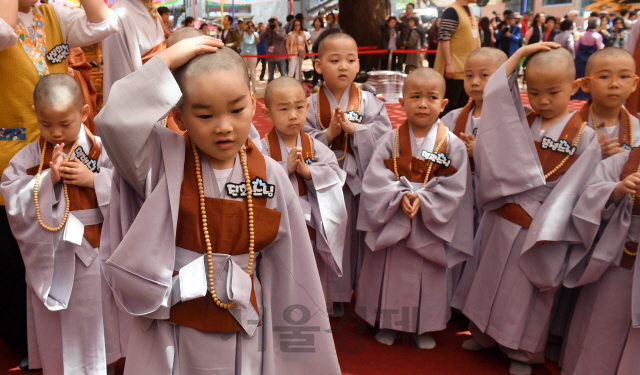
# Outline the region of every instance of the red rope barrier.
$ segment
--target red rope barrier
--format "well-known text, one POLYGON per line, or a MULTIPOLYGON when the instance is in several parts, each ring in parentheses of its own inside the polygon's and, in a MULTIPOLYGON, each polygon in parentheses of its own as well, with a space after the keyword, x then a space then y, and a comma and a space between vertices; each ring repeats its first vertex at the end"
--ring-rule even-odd
POLYGON ((273 58, 290 57, 294 57, 299 55, 297 54, 283 54, 281 55, 241 55, 241 57, 246 58, 273 58))
MULTIPOLYGON (((383 50, 377 49, 372 49, 376 47, 359 47, 358 55, 373 54, 385 54, 390 53, 388 49, 383 50)), ((402 49, 398 50, 393 50, 392 53, 416 54, 421 53, 434 54, 438 51, 425 49, 417 50, 411 50, 402 49)), ((241 55, 241 57, 246 58, 271 58, 294 57, 299 55, 297 54, 284 54, 280 55, 241 55)), ((313 57, 318 56, 318 53, 303 53, 302 56, 307 57, 313 57)))

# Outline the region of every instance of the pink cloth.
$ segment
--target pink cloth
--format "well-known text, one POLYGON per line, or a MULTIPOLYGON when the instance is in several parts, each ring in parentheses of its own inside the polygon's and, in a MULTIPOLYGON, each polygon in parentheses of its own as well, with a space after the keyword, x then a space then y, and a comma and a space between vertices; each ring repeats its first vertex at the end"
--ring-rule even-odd
POLYGON ((595 44, 598 50, 603 49, 604 47, 603 39, 601 34, 592 30, 588 30, 581 34, 580 38, 576 41, 575 46, 576 53, 577 53, 580 45, 590 46, 595 44))

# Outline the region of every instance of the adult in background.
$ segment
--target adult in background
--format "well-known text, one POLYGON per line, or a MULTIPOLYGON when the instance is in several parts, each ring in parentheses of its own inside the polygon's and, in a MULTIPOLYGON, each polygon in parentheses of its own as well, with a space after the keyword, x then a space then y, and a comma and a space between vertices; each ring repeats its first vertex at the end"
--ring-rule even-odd
POLYGON ((571 20, 573 24, 572 33, 574 37, 574 40, 577 40, 576 36, 579 31, 578 27, 576 23, 579 17, 579 11, 577 10, 572 10, 567 13, 567 18, 571 20))
POLYGON ((242 33, 242 47, 241 54, 243 56, 251 77, 251 87, 253 92, 256 93, 257 84, 256 73, 257 57, 247 57, 250 56, 257 56, 258 52, 257 49, 257 45, 259 41, 259 35, 256 31, 254 23, 251 21, 247 21, 245 30, 242 33))
POLYGON ((165 37, 166 39, 170 35, 171 31, 170 31, 173 27, 172 21, 170 20, 171 12, 169 8, 164 6, 162 6, 157 8, 157 11, 159 16, 162 21, 163 26, 165 33, 165 37))
MULTIPOLYGON (((416 17, 415 17, 408 20, 408 26, 410 29, 409 35, 407 39, 404 44, 407 50, 420 50, 422 37, 421 33, 417 26, 418 22, 416 17)), ((422 66, 423 54, 421 53, 408 53, 405 62, 405 73, 408 74, 414 70, 422 66)))
MULTIPOLYGON (((293 23, 293 27, 287 36, 285 45, 287 50, 287 54, 297 54, 301 52, 304 53, 307 42, 306 37, 302 29, 302 22, 296 18, 293 23)), ((289 63, 288 72, 288 76, 293 78, 300 79, 299 72, 299 68, 303 61, 300 56, 288 56, 289 63)))
MULTIPOLYGON (((310 32, 310 42, 312 46, 317 40, 324 30, 324 20, 319 16, 314 19, 312 26, 312 30, 310 32)), ((316 56, 312 57, 313 72, 312 85, 315 86, 318 82, 320 78, 320 74, 316 71, 315 64, 316 56)), ((313 52, 313 46, 312 49, 313 52)))
POLYGON ((231 48, 235 50, 239 47, 242 40, 240 33, 233 25, 233 17, 229 15, 225 15, 223 19, 223 25, 224 29, 220 35, 220 38, 226 46, 231 48))
POLYGON ((537 43, 541 41, 545 41, 544 37, 545 35, 545 15, 542 13, 536 13, 534 17, 530 27, 528 31, 525 35, 525 44, 527 45, 537 43))
POLYGON ((509 57, 513 55, 520 47, 522 42, 522 32, 520 28, 516 25, 516 18, 514 13, 511 13, 507 16, 506 23, 501 30, 499 30, 496 36, 496 40, 501 50, 505 52, 509 57))
MULTIPOLYGON (((592 54, 605 47, 602 39, 602 35, 595 31, 600 24, 600 19, 596 17, 591 17, 588 21, 587 30, 581 34, 580 38, 576 41, 575 46, 576 52, 575 56, 576 80, 585 77, 585 72, 587 61, 592 54)), ((572 99, 585 100, 591 98, 591 95, 579 89, 577 93, 572 96, 572 99)))
POLYGON ((464 89, 464 66, 467 56, 473 51, 481 47, 478 25, 469 7, 470 2, 475 4, 476 0, 458 0, 444 11, 440 25, 439 36, 439 41, 434 68, 446 77, 446 96, 449 101, 441 116, 454 109, 460 108, 467 104, 469 98, 464 89))
POLYGON ((601 34, 603 39, 603 43, 605 47, 611 47, 613 44, 613 39, 610 33, 610 29, 609 27, 610 19, 607 13, 599 15, 600 20, 600 24, 596 29, 597 32, 601 34))
POLYGON ((546 19, 545 24, 545 28, 544 41, 553 41, 554 37, 557 35, 558 31, 556 28, 557 20, 554 16, 548 16, 546 19))
POLYGON ((382 70, 388 69, 389 58, 391 61, 391 70, 395 72, 397 65, 397 58, 398 54, 394 54, 393 51, 399 48, 398 43, 399 32, 396 30, 397 20, 396 16, 390 16, 382 26, 381 24, 381 41, 379 48, 383 50, 389 50, 388 55, 381 57, 381 66, 382 70))
MULTIPOLYGON (((257 45, 257 52, 259 56, 265 56, 267 53, 267 43, 266 39, 262 40, 261 41, 258 37, 259 41, 257 45)), ((257 61, 261 63, 261 68, 260 81, 264 81, 264 76, 266 71, 267 65, 266 57, 259 57, 257 61)), ((258 35, 265 31, 265 27, 264 23, 260 22, 257 29, 258 35)))
POLYGON ((194 17, 188 16, 190 17, 186 17, 184 21, 182 22, 182 26, 185 27, 194 27, 195 23, 195 21, 194 17))
POLYGON ((436 19, 432 21, 432 25, 429 30, 427 38, 428 48, 428 52, 426 58, 430 67, 433 68, 435 64, 436 55, 438 47, 439 42, 438 38, 438 34, 441 21, 441 17, 437 17, 436 19))
POLYGON ((615 47, 624 48, 625 43, 627 39, 628 33, 627 29, 625 27, 624 21, 621 17, 617 17, 613 22, 613 26, 610 31, 611 39, 612 46, 615 47))
POLYGON ((561 47, 567 49, 572 55, 575 60, 575 42, 571 30, 573 27, 573 23, 570 19, 566 19, 561 22, 560 27, 560 31, 553 39, 553 41, 561 45, 561 47))
MULTIPOLYGON (((284 31, 280 26, 276 18, 271 18, 269 21, 269 27, 260 34, 260 40, 267 40, 267 55, 286 55, 285 43, 286 35, 284 31)), ((286 57, 272 57, 267 59, 269 75, 268 82, 271 82, 274 78, 275 68, 278 67, 281 76, 286 76, 287 69, 286 68, 286 57)))
POLYGON ((295 17, 293 14, 289 14, 286 18, 286 22, 287 22, 283 27, 285 34, 287 34, 290 32, 293 25, 293 20, 294 22, 295 17))
POLYGON ((322 27, 324 28, 326 24, 326 15, 324 11, 320 11, 318 14, 318 18, 320 18, 321 19, 323 24, 322 27))
POLYGON ((521 21, 521 28, 523 35, 527 35, 529 29, 529 25, 531 21, 532 17, 532 13, 530 11, 526 11, 523 16, 522 20, 521 21))
POLYGON ((479 29, 480 27, 481 43, 481 47, 494 47, 496 42, 493 28, 492 28, 490 19, 488 17, 484 17, 480 20, 479 29))

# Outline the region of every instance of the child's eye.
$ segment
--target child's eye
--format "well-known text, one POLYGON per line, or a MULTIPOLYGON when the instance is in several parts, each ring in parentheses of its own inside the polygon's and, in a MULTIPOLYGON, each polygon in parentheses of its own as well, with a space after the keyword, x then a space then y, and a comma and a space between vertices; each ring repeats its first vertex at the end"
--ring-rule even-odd
POLYGON ((242 112, 244 112, 242 111, 246 108, 243 107, 232 111, 233 114, 238 114, 242 112))
POLYGON ((282 108, 282 109, 279 110, 281 111, 287 111, 287 109, 286 108, 282 108))
POLYGON ((330 60, 330 62, 335 63, 339 62, 337 61, 339 60, 330 60))
POLYGON ((606 80, 610 78, 610 76, 606 75, 601 75, 597 78, 604 80, 606 80))
POLYGON ((482 74, 482 76, 483 78, 488 77, 490 76, 487 74, 482 74))
POLYGON ((197 118, 203 119, 207 119, 212 118, 212 115, 201 115, 196 117, 199 117, 197 118))
POLYGON ((559 93, 560 92, 552 92, 549 94, 554 95, 555 95, 559 93))
POLYGON ((298 106, 297 109, 303 109, 303 106, 298 106))
POLYGON ((433 96, 428 97, 432 100, 437 100, 437 97, 433 96))

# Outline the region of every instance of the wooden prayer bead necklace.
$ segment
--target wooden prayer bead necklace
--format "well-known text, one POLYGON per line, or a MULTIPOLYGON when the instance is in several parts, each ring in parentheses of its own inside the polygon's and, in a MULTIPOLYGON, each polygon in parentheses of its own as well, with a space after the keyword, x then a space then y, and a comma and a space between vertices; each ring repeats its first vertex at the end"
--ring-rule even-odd
MULTIPOLYGON (((339 158, 337 160, 338 162, 343 160, 346 158, 348 147, 348 142, 349 136, 345 131, 344 138, 344 150, 343 155, 339 158)), ((326 130, 326 128, 322 123, 320 115, 320 102, 318 99, 317 118, 318 122, 322 130, 326 130)), ((357 113, 360 113, 361 108, 362 98, 361 90, 359 88, 358 90, 358 106, 357 113)))
MULTIPOLYGON (((44 162, 47 145, 48 141, 45 141, 42 149, 41 158, 38 170, 36 175, 34 187, 34 201, 36 209, 37 217, 39 224, 45 229, 51 232, 55 232, 61 230, 64 226, 68 218, 70 207, 67 185, 63 180, 63 185, 65 201, 65 213, 62 221, 57 228, 53 228, 48 226, 43 223, 41 216, 39 205, 39 185, 44 162)), ((63 161, 68 162, 79 140, 79 136, 73 144, 68 155, 63 161)))
MULTIPOLYGON (((564 164, 568 161, 571 156, 572 155, 566 155, 560 163, 548 173, 544 176, 546 180, 560 169, 562 168, 564 164)), ((581 137, 581 135, 584 129, 588 122, 584 122, 579 130, 579 131, 576 137, 572 146, 573 147, 577 147, 578 144, 581 137)))
MULTIPOLYGON (((397 168, 398 141, 399 139, 399 131, 400 125, 396 130, 396 135, 395 135, 393 155, 394 171, 397 181, 401 180, 397 168)), ((434 162, 432 161, 428 161, 428 166, 424 181, 422 188, 424 188, 429 181, 434 162)), ((435 148, 433 152, 436 156, 438 154, 440 149, 447 137, 445 135, 435 148)))
MULTIPOLYGON (((313 145, 312 139, 310 135, 305 133, 307 135, 308 141, 310 147, 311 155, 311 160, 315 162, 313 145)), ((270 145, 268 137, 268 133, 266 134, 265 135, 265 139, 267 144, 268 152, 268 156, 271 157, 272 157, 270 145)), ((308 157, 309 157, 309 155, 305 155, 308 157)))
MULTIPOLYGON (((207 252, 209 290, 212 297, 217 306, 226 309, 230 309, 236 306, 235 302, 228 304, 222 303, 219 299, 216 293, 213 277, 214 268, 212 258, 212 247, 208 230, 206 208, 203 181, 201 171, 201 166, 200 157, 195 143, 191 142, 194 156, 200 203, 200 208, 203 232, 205 237, 207 252)), ((249 219, 249 260, 246 273, 251 274, 254 261, 254 247, 255 243, 254 228, 254 216, 251 183, 246 160, 246 145, 240 149, 240 156, 245 179, 247 194, 247 203, 249 219)))
MULTIPOLYGON (((625 107, 622 107, 622 110, 628 118, 629 130, 630 139, 629 142, 631 143, 630 146, 633 146, 633 128, 632 117, 631 115, 625 107)), ((600 139, 600 135, 598 131, 598 129, 599 125, 597 124, 592 105, 590 105, 589 109, 591 118, 594 126, 594 130, 595 130, 598 137, 598 139, 600 139)))

